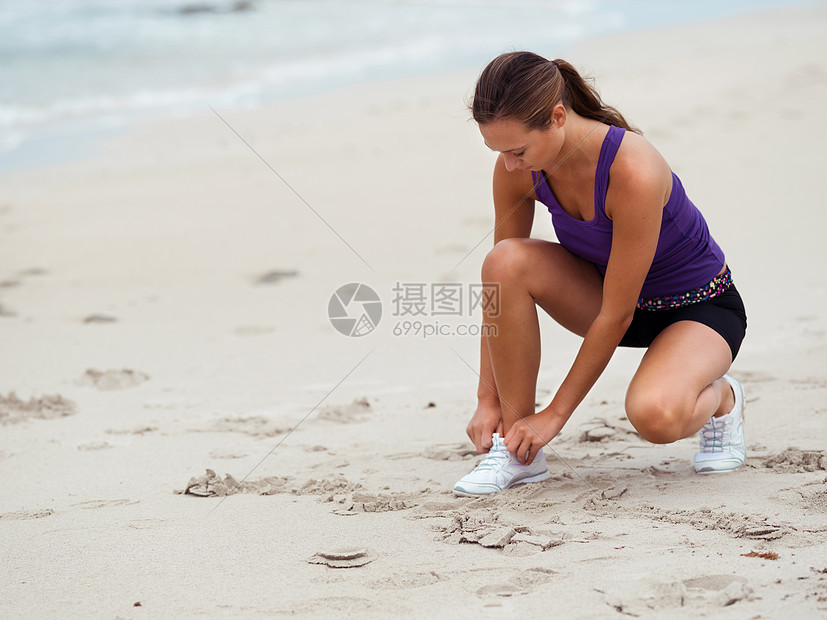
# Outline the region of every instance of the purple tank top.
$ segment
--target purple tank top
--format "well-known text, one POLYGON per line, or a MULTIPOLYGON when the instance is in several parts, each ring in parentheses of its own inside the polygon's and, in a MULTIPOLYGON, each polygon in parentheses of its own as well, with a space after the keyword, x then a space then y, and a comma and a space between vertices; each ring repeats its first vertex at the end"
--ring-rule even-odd
MULTIPOLYGON (((655 256, 639 296, 648 298, 679 294, 696 289, 709 283, 721 270, 725 262, 723 252, 711 236, 706 223, 699 210, 688 198, 678 177, 672 172, 672 187, 669 199, 663 209, 662 223, 655 256)), ((574 254, 594 263, 604 276, 607 267, 612 241, 612 222, 606 215, 605 202, 609 181, 610 168, 626 131, 611 125, 602 145, 596 170, 594 199, 595 215, 591 221, 582 221, 571 216, 562 209, 544 177, 538 173, 532 172, 537 198, 549 209, 556 235, 560 244, 574 254)))

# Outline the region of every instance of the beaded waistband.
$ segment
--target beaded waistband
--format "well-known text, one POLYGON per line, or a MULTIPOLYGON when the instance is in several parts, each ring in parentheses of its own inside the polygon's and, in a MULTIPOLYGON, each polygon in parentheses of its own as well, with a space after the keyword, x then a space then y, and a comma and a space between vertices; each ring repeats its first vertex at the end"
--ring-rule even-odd
POLYGON ((721 294, 732 286, 732 277, 728 266, 725 271, 707 284, 697 289, 676 295, 651 298, 638 298, 637 309, 648 310, 669 310, 708 300, 721 294))

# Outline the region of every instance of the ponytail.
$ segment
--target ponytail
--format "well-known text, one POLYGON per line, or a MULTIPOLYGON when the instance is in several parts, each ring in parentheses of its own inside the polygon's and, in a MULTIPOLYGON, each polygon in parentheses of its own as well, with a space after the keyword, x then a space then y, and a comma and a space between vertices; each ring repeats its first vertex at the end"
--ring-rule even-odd
POLYGON ((551 122, 553 108, 560 102, 576 113, 586 118, 614 125, 636 133, 641 133, 628 123, 618 110, 603 103, 598 93, 577 71, 572 65, 561 59, 550 61, 532 52, 513 52, 500 55, 489 63, 480 75, 470 107, 474 120, 481 125, 508 118, 521 121, 530 129, 546 128, 551 122))
POLYGON ((565 85, 562 102, 566 107, 583 117, 616 126, 635 133, 641 133, 638 129, 629 124, 617 109, 604 103, 596 89, 567 61, 560 59, 552 61, 564 79, 565 85))

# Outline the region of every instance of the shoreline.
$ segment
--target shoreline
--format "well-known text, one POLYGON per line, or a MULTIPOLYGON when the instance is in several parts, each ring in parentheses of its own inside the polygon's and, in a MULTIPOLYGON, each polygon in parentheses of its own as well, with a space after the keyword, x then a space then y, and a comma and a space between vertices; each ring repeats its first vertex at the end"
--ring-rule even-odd
MULTIPOLYGON (((13 172, 44 166, 67 164, 93 158, 99 155, 98 144, 137 131, 148 123, 180 120, 199 115, 200 110, 191 102, 184 107, 179 103, 150 110, 132 110, 124 115, 111 111, 103 113, 102 119, 90 115, 53 121, 33 128, 7 127, 10 135, 26 130, 27 137, 10 149, 0 151, 0 177, 13 172)), ((613 37, 632 37, 662 30, 713 23, 728 19, 811 5, 811 0, 765 0, 765 5, 756 7, 750 4, 712 9, 705 7, 706 14, 696 17, 697 6, 688 11, 693 15, 684 15, 687 9, 681 10, 672 7, 670 16, 651 17, 645 11, 628 7, 626 19, 634 22, 611 28, 607 31, 564 43, 560 49, 540 51, 550 55, 563 55, 591 40, 602 40, 613 37)), ((237 112, 273 107, 292 102, 317 99, 336 91, 353 87, 370 89, 372 85, 429 78, 443 74, 432 61, 426 67, 405 69, 402 77, 390 77, 391 69, 385 69, 374 75, 347 81, 335 81, 332 88, 319 83, 298 85, 294 90, 269 95, 253 103, 238 100, 220 108, 237 112)), ((461 62, 455 59, 447 73, 458 75, 478 71, 485 63, 485 58, 474 64, 470 61, 461 62)), ((216 101, 228 99, 227 93, 216 91, 204 96, 205 103, 214 100, 212 106, 220 105, 216 101)))

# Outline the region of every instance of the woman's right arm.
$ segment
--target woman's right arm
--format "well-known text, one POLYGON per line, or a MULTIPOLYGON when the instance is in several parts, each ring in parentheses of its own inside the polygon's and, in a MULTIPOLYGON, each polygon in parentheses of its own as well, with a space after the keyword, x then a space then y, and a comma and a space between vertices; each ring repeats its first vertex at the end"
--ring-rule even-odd
MULTIPOLYGON (((493 177, 493 194, 495 214, 494 243, 509 238, 526 238, 530 236, 533 221, 535 196, 531 172, 523 170, 507 171, 501 154, 496 161, 493 177)), ((478 407, 467 428, 467 434, 474 443, 479 453, 487 452, 491 445, 491 435, 500 429, 502 414, 484 329, 481 338, 480 380, 478 388, 478 407)))

